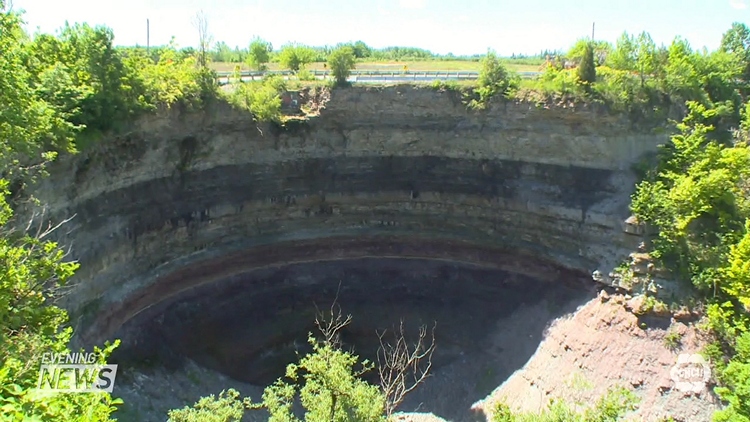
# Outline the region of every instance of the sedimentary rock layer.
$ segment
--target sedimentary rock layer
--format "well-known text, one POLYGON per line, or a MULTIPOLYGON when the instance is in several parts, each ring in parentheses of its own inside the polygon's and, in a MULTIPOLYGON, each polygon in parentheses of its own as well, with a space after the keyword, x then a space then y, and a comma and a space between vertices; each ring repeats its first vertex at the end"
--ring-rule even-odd
POLYGON ((83 264, 74 281, 78 284, 65 302, 77 317, 86 341, 99 341, 112 335, 121 324, 149 307, 193 287, 260 268, 317 260, 403 256, 472 263, 557 281, 563 268, 589 274, 627 256, 637 239, 622 232, 621 223, 628 215, 628 199, 634 180, 629 167, 665 139, 650 129, 636 128, 625 118, 594 109, 540 108, 528 103, 503 103, 481 112, 469 112, 454 93, 405 86, 384 88, 354 88, 335 91, 319 116, 282 127, 255 123, 248 114, 218 103, 200 111, 177 110, 137 122, 130 132, 73 157, 64 157, 52 167, 52 176, 37 187, 36 195, 49 205, 46 216, 56 220, 76 216, 57 233, 60 241, 71 248, 70 257, 83 264))

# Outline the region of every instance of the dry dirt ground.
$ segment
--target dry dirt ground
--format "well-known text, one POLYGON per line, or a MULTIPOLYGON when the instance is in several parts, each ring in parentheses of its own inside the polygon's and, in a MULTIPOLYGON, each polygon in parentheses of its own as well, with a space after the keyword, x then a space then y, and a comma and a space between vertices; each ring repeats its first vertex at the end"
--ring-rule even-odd
POLYGON ((612 386, 624 386, 634 391, 640 398, 639 410, 627 416, 629 421, 659 421, 671 416, 675 421, 696 422, 710 421, 712 412, 721 405, 710 391, 712 385, 699 394, 686 394, 677 390, 670 376, 670 370, 675 364, 679 354, 699 353, 705 342, 694 324, 680 322, 671 316, 638 318, 631 309, 638 309, 638 300, 619 295, 609 296, 605 294, 591 301, 568 317, 558 319, 548 330, 544 340, 535 354, 526 365, 475 407, 479 411, 490 413, 494 403, 502 398, 518 410, 539 411, 553 398, 559 397, 575 402, 592 403, 612 386), (675 331, 681 339, 677 348, 672 351, 664 337, 675 331))
MULTIPOLYGON (((628 421, 661 421, 666 415, 683 422, 705 422, 719 405, 718 400, 707 391, 689 396, 677 390, 669 374, 680 353, 696 353, 704 343, 693 323, 678 322, 674 317, 637 317, 632 311, 638 308, 637 300, 626 296, 605 294, 586 301, 550 323, 545 331, 529 336, 530 327, 554 314, 561 315, 548 303, 542 302, 518 308, 512 315, 486 327, 486 336, 476 350, 467 350, 464 358, 437 369, 427 383, 413 392, 402 408, 405 412, 395 418, 401 422, 483 421, 498 400, 503 399, 518 410, 539 411, 553 398, 560 397, 574 402, 592 403, 612 386, 623 386, 635 392, 640 398, 639 410, 627 416, 628 421), (672 331, 678 332, 682 342, 675 351, 668 347, 664 337, 672 331), (510 374, 504 373, 507 368, 521 368, 510 374), (532 355, 525 352, 530 347, 536 351, 532 355)), ((115 394, 131 404, 119 420, 166 421, 165 409, 181 407, 210 392, 217 393, 225 388, 234 388, 258 401, 263 390, 200 367, 191 362, 177 371, 167 372, 163 369, 139 372, 117 381, 115 394)), ((266 421, 265 414, 246 414, 246 421, 266 421)))

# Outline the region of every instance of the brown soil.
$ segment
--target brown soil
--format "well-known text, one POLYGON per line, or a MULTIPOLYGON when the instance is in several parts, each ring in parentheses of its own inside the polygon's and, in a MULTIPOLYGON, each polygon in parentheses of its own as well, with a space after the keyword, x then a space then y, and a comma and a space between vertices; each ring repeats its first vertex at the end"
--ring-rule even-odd
POLYGON ((542 409, 554 398, 563 398, 571 402, 592 403, 612 386, 624 386, 634 391, 640 398, 639 409, 627 418, 634 421, 659 421, 671 416, 676 421, 696 422, 710 421, 712 412, 721 405, 710 391, 712 385, 698 395, 689 395, 674 389, 674 384, 670 377, 670 370, 681 353, 698 353, 706 343, 694 325, 678 322, 674 318, 653 316, 639 317, 634 314, 639 307, 638 299, 602 294, 599 299, 592 300, 571 316, 559 319, 548 329, 544 340, 531 360, 484 400, 475 404, 474 409, 489 414, 495 402, 502 399, 518 410, 535 411, 542 409), (681 333, 680 345, 674 350, 669 349, 665 336, 672 331, 681 333))

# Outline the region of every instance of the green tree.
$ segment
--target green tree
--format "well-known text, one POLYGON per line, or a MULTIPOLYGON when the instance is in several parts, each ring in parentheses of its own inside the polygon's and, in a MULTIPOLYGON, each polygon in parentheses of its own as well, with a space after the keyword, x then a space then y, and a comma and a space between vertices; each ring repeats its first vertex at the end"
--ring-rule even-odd
POLYGON ((240 395, 234 388, 220 393, 218 398, 213 395, 201 398, 193 407, 186 407, 169 411, 168 416, 168 422, 241 422, 245 409, 251 408, 251 403, 248 398, 240 399, 240 395))
POLYGON ((263 405, 270 413, 269 422, 284 422, 301 421, 293 415, 292 408, 297 396, 305 410, 305 422, 368 422, 385 421, 385 398, 377 386, 368 383, 360 377, 373 369, 373 365, 366 361, 360 362, 357 356, 344 351, 329 342, 318 342, 312 335, 309 340, 314 352, 305 356, 296 364, 287 365, 286 377, 289 381, 279 380, 264 391, 263 398, 263 405))
POLYGON ((162 105, 170 106, 180 101, 191 106, 201 104, 204 96, 213 94, 211 87, 207 87, 202 84, 202 79, 207 71, 197 65, 196 57, 190 56, 185 58, 181 57, 175 45, 171 44, 168 48, 163 48, 156 64, 142 56, 131 57, 128 63, 135 71, 140 79, 143 86, 143 100, 152 108, 162 105))
POLYGON ((432 355, 435 348, 433 329, 432 342, 428 344, 428 331, 426 326, 420 327, 419 338, 412 346, 408 345, 404 335, 403 322, 398 329, 394 327, 393 343, 385 340, 385 332, 379 334, 381 347, 378 351, 378 370, 381 381, 380 387, 369 383, 362 377, 375 368, 374 364, 366 360, 362 361, 352 352, 343 351, 339 331, 351 322, 351 316, 343 317, 334 301, 329 319, 319 313, 315 323, 324 338, 317 340, 310 332, 308 340, 313 350, 286 367, 286 374, 264 390, 261 403, 251 404, 249 399, 240 400, 238 394, 232 390, 218 399, 211 397, 201 399, 194 407, 170 412, 170 422, 199 422, 204 414, 208 421, 223 422, 233 421, 242 417, 245 408, 268 410, 270 422, 302 422, 296 417, 295 404, 299 402, 304 410, 304 422, 385 422, 407 395, 427 377, 432 363, 432 355))
POLYGON ((673 41, 668 50, 668 61, 665 70, 665 80, 664 82, 665 90, 674 100, 679 102, 690 100, 699 101, 703 104, 706 104, 706 98, 702 88, 700 75, 696 66, 696 62, 692 49, 687 41, 678 37, 673 41))
POLYGON ((745 218, 750 216, 745 200, 741 200, 744 181, 750 177, 750 151, 744 144, 728 147, 709 139, 708 135, 714 128, 704 123, 717 115, 717 110, 707 108, 696 102, 689 102, 690 113, 678 127, 680 133, 673 136, 659 166, 659 174, 653 178, 645 180, 637 186, 631 206, 636 215, 654 225, 658 232, 653 242, 654 251, 652 255, 660 259, 672 270, 684 279, 691 280, 697 288, 713 291, 721 285, 718 270, 723 265, 725 254, 729 252, 729 245, 739 240, 737 237, 744 227, 745 218))
POLYGON ((221 62, 238 62, 239 58, 236 52, 231 49, 225 42, 220 41, 215 44, 214 50, 212 52, 212 61, 221 62))
POLYGON ((469 107, 478 108, 485 108, 493 96, 500 95, 506 98, 510 96, 512 91, 518 86, 519 78, 517 74, 508 70, 503 64, 494 52, 490 50, 480 61, 480 68, 476 92, 478 96, 478 100, 472 100, 469 107))
MULTIPOLYGON (((19 163, 26 162, 39 167, 56 156, 48 148, 70 149, 74 126, 69 123, 29 85, 32 77, 22 63, 28 44, 20 25, 19 14, 5 10, 4 2, 0 0, 0 84, 0 104, 4 105, 0 113, 0 412, 4 420, 53 421, 108 421, 118 402, 107 393, 44 395, 36 391, 39 364, 43 353, 66 353, 72 332, 66 311, 53 305, 61 287, 71 276, 79 264, 63 261, 65 253, 54 243, 43 239, 50 234, 41 229, 38 235, 32 236, 14 231, 9 223, 12 216, 11 208, 7 202, 9 182, 23 181, 29 173, 19 163)), ((95 351, 103 360, 116 347, 116 343, 95 351)))
POLYGON ((607 58, 606 64, 610 67, 620 70, 635 70, 637 61, 637 47, 635 39, 625 32, 618 39, 612 52, 607 58))
POLYGON ((270 60, 270 54, 272 51, 272 44, 256 36, 250 44, 247 59, 249 65, 259 71, 266 70, 267 64, 270 60))
POLYGON ((139 96, 142 92, 142 86, 138 86, 138 76, 124 64, 121 53, 113 46, 114 35, 108 27, 92 27, 85 24, 65 25, 57 39, 46 34, 36 37, 32 43, 27 46, 27 59, 28 67, 33 73, 30 84, 40 93, 41 97, 63 114, 68 121, 83 128, 90 133, 105 132, 113 129, 143 110, 139 96))
POLYGON ((724 290, 731 296, 737 298, 743 306, 750 310, 750 218, 745 223, 744 235, 738 243, 731 246, 728 256, 728 264, 723 271, 725 285, 724 290))
MULTIPOLYGON (((29 82, 33 76, 23 64, 23 59, 26 55, 24 49, 24 41, 26 37, 21 28, 20 16, 16 13, 4 11, 4 1, 0 0, 0 49, 3 53, 0 57, 0 102, 3 106, 0 110, 0 177, 9 178, 11 182, 15 182, 17 177, 21 177, 25 170, 14 164, 23 158, 31 156, 37 159, 43 159, 38 154, 49 147, 61 150, 74 151, 73 142, 76 131, 81 129, 70 122, 50 104, 38 96, 29 82)), ((46 160, 54 159, 54 154, 48 152, 45 156, 46 160)))
POLYGON ((332 51, 328 58, 328 66, 331 71, 337 85, 343 85, 347 83, 347 79, 355 65, 355 57, 354 50, 348 46, 343 46, 332 51))
MULTIPOLYGON (((568 51, 566 54, 566 58, 577 63, 581 62, 586 51, 587 45, 592 43, 592 41, 585 39, 579 39, 568 51)), ((612 52, 612 48, 611 44, 605 41, 593 41, 594 51, 594 60, 597 65, 601 65, 612 52)))
POLYGON ((289 44, 284 46, 283 46, 279 54, 279 61, 283 67, 289 69, 293 72, 297 72, 315 59, 315 51, 307 46, 296 44, 289 44))
POLYGON ((577 69, 577 76, 579 81, 589 86, 595 82, 596 78, 596 65, 594 61, 594 49, 592 43, 588 43, 585 48, 581 61, 577 69))
POLYGON ((737 338, 736 347, 736 354, 728 365, 719 372, 718 377, 724 386, 717 387, 715 391, 728 405, 726 408, 718 411, 713 415, 713 422, 746 422, 750 421, 750 333, 745 333, 737 338))
POLYGON ((367 58, 372 55, 372 50, 367 44, 362 41, 356 41, 352 46, 355 55, 357 59, 367 58))
POLYGON ((727 52, 715 51, 710 53, 704 52, 697 52, 692 57, 697 74, 700 75, 702 89, 705 93, 708 100, 717 105, 723 102, 730 101, 734 110, 732 114, 733 126, 739 119, 739 112, 741 108, 742 99, 737 90, 738 86, 737 81, 743 77, 743 66, 737 56, 727 52))
POLYGON ((608 57, 607 64, 614 69, 637 72, 640 77, 642 87, 646 82, 646 78, 651 75, 662 79, 664 75, 664 66, 666 65, 668 54, 667 50, 663 48, 657 48, 650 35, 646 32, 643 32, 636 37, 624 33, 617 42, 616 47, 608 57))
POLYGON ((286 86, 283 79, 278 76, 268 76, 262 81, 242 83, 242 82, 235 84, 235 89, 229 96, 229 102, 240 108, 251 112, 257 121, 262 122, 280 122, 282 117, 281 112, 281 100, 280 93, 286 90, 286 86))
POLYGON ((730 53, 736 56, 740 61, 743 67, 742 78, 746 83, 750 82, 750 29, 743 23, 735 22, 730 29, 723 35, 720 48, 721 51, 730 53))
MULTIPOLYGON (((654 229, 652 256, 679 278, 691 281, 694 286, 709 297, 708 324, 717 342, 707 349, 715 359, 717 376, 721 384, 715 391, 729 406, 714 415, 714 422, 750 421, 750 340, 750 319, 747 311, 750 304, 750 183, 750 150, 747 143, 747 122, 743 122, 733 144, 713 141, 708 135, 715 129, 707 123, 723 113, 720 108, 709 108, 697 102, 688 102, 688 116, 678 125, 679 133, 673 136, 670 144, 662 151, 657 170, 637 186, 631 205, 633 212, 654 229)), ((680 51, 687 49, 678 45, 680 51)))
POLYGON ((657 48, 649 33, 643 32, 636 38, 636 61, 635 66, 641 80, 641 86, 645 85, 646 77, 653 76, 660 77, 663 73, 663 67, 666 58, 666 54, 657 48))

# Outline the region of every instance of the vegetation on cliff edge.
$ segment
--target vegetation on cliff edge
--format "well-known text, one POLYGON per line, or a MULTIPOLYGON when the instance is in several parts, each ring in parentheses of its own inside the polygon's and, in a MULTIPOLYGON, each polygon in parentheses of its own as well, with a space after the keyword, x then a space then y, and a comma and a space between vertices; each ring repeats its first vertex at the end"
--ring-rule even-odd
MULTIPOLYGON (((550 59, 541 78, 524 85, 491 51, 482 60, 482 70, 476 91, 471 96, 475 108, 483 108, 493 99, 512 98, 534 92, 544 101, 598 101, 640 120, 666 121, 669 116, 681 116, 672 140, 661 152, 657 165, 645 175, 632 198, 632 211, 651 228, 653 256, 677 277, 690 283, 708 303, 708 328, 716 340, 708 351, 716 366, 720 386, 715 390, 728 406, 713 417, 717 421, 750 421, 750 154, 750 107, 747 103, 750 62, 750 29, 737 23, 723 36, 719 51, 694 51, 686 41, 677 37, 669 46, 657 47, 647 34, 622 36, 615 46, 587 41, 567 54, 574 60, 580 57, 580 72, 559 59, 550 59)), ((171 107, 200 107, 218 98, 215 74, 208 69, 206 54, 178 48, 175 42, 148 53, 138 48, 114 48, 111 29, 86 25, 66 25, 57 36, 39 34, 31 37, 22 30, 20 14, 7 10, 0 0, 0 173, 0 355, 0 409, 4 420, 80 421, 109 420, 118 402, 107 393, 45 396, 34 392, 41 352, 67 352, 71 333, 66 313, 54 304, 77 265, 66 261, 64 252, 54 243, 47 240, 48 230, 16 231, 9 202, 60 153, 72 153, 89 142, 105 140, 103 134, 119 131, 140 115, 171 107)), ((292 397, 302 397, 312 415, 344 406, 330 391, 342 387, 358 401, 348 408, 362 409, 361 420, 378 420, 388 412, 388 395, 358 378, 357 357, 316 342, 315 352, 291 367, 289 380, 305 379, 304 386, 281 381, 267 390, 263 405, 281 420, 291 420, 288 407, 292 397)), ((253 113, 259 121, 280 119, 280 93, 287 82, 269 77, 262 82, 239 85, 229 100, 253 113)), ((305 64, 316 59, 316 50, 291 44, 281 50, 278 60, 301 74, 305 64)), ((341 50, 344 69, 368 50, 356 44, 341 50)), ((258 41, 253 62, 258 68, 266 64, 269 47, 258 41)), ((117 344, 95 350, 103 361, 117 344)), ((199 403, 194 409, 213 409, 210 400, 199 403)), ((237 397, 226 393, 218 398, 232 403, 237 397)))

